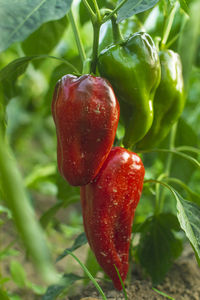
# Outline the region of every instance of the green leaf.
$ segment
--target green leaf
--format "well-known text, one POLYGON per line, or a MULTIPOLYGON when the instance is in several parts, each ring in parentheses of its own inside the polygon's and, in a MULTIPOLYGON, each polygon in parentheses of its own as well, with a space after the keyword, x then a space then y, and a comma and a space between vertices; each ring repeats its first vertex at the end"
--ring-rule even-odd
POLYGON ((87 239, 85 234, 84 232, 80 234, 75 240, 74 244, 69 248, 65 249, 63 253, 61 255, 60 254, 56 260, 56 262, 57 262, 68 255, 69 255, 69 251, 72 252, 79 248, 87 243, 87 239))
POLYGON ((150 275, 154 284, 161 282, 172 265, 174 260, 181 254, 182 250, 182 244, 181 240, 177 239, 174 234, 173 230, 177 230, 177 221, 176 217, 171 214, 166 214, 162 214, 153 216, 148 218, 143 225, 141 235, 140 242, 137 249, 137 255, 141 264, 149 275, 150 275))
MULTIPOLYGON (((137 14, 141 12, 143 12, 151 8, 156 5, 156 3, 160 0, 127 0, 124 5, 120 8, 118 12, 118 16, 117 21, 118 23, 126 19, 135 14, 137 14)), ((124 0, 121 0, 119 3, 123 1, 124 0)))
MULTIPOLYGON (((78 72, 76 68, 74 66, 64 59, 52 56, 46 55, 36 55, 34 56, 27 56, 16 59, 0 70, 0 109, 3 104, 4 104, 5 96, 7 96, 6 100, 7 100, 6 104, 11 97, 16 94, 14 89, 17 78, 25 72, 29 62, 37 60, 49 58, 51 59, 55 59, 63 62, 63 65, 67 66, 67 69, 73 71, 78 72)), ((4 113, 3 115, 1 111, 0 114, 0 118, 5 118, 4 113)))
POLYGON ((185 12, 185 13, 189 14, 189 8, 187 4, 186 0, 180 0, 180 3, 181 7, 185 12))
POLYGON ((43 295, 42 300, 53 300, 57 299, 57 295, 58 297, 64 290, 68 288, 75 282, 82 279, 83 278, 72 273, 69 274, 64 274, 63 278, 62 276, 61 284, 53 285, 49 286, 45 294, 43 295))
POLYGON ((63 17, 71 7, 72 0, 15 0, 17 1, 9 0, 0 0, 0 37, 1 35, 0 51, 7 49, 12 43, 22 41, 26 38, 33 32, 37 29, 44 23, 53 20, 57 20, 63 17))
POLYGON ((45 229, 49 223, 50 221, 55 215, 59 209, 63 206, 63 202, 61 201, 59 201, 51 207, 41 216, 40 221, 41 226, 45 229))
POLYGON ((26 274, 24 269, 22 265, 17 261, 11 261, 10 268, 10 272, 13 280, 16 284, 18 287, 22 288, 26 287, 26 274))
POLYGON ((57 197, 58 199, 63 201, 65 205, 66 206, 70 204, 74 203, 80 200, 80 192, 79 188, 72 186, 67 182, 63 179, 59 173, 57 173, 57 182, 58 192, 57 197))
POLYGON ((200 266, 200 206, 194 203, 184 200, 176 191, 175 194, 177 202, 177 216, 181 227, 185 233, 191 244, 195 252, 197 260, 200 266))
POLYGON ((191 3, 189 9, 190 7, 190 17, 185 26, 183 31, 181 33, 179 41, 179 51, 181 58, 183 66, 183 75, 185 83, 186 87, 187 86, 192 66, 195 60, 195 57, 198 45, 198 39, 200 32, 200 4, 199 0, 196 0, 191 3), (190 41, 189 43, 187 42, 190 41))
MULTIPOLYGON (((185 159, 178 156, 173 156, 172 160, 170 176, 175 177, 173 178, 178 178, 184 182, 187 183, 190 181, 193 173, 196 169, 191 163, 191 162, 185 159)), ((175 147, 179 147, 184 145, 196 147, 198 146, 198 137, 196 133, 189 124, 187 124, 185 120, 181 118, 179 121, 177 129, 175 144, 175 147)), ((192 154, 190 153, 189 155, 194 158, 198 158, 196 154, 192 154)))
POLYGON ((48 22, 42 25, 38 30, 33 33, 22 43, 22 46, 24 53, 28 56, 45 54, 49 54, 58 43, 62 36, 67 26, 67 20, 66 16, 62 18, 63 19, 48 22))

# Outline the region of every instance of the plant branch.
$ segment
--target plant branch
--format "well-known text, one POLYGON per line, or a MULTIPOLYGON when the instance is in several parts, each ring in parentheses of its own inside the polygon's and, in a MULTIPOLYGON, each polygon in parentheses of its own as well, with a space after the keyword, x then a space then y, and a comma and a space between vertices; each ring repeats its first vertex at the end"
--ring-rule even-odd
POLYGON ((128 1, 126 0, 122 0, 119 4, 108 16, 103 19, 103 23, 107 22, 110 18, 111 19, 112 16, 117 13, 117 11, 128 1))
POLYGON ((69 18, 72 28, 75 38, 77 46, 82 62, 83 64, 86 59, 86 55, 85 52, 81 39, 79 31, 73 15, 72 10, 70 10, 68 14, 69 18))

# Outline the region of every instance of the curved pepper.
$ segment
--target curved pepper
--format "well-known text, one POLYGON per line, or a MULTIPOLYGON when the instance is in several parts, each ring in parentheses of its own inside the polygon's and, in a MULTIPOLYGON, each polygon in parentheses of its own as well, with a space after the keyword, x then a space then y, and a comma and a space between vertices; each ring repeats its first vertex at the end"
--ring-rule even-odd
POLYGON ((140 32, 133 35, 126 41, 121 44, 114 45, 104 50, 100 54, 98 64, 99 71, 102 77, 105 77, 111 83, 118 98, 123 104, 123 101, 129 104, 127 115, 126 114, 124 119, 126 128, 124 140, 124 144, 127 148, 133 145, 138 141, 141 140, 151 127, 153 119, 153 102, 154 94, 160 80, 160 65, 157 51, 153 41, 148 34, 140 32), (132 110, 130 114, 130 109, 132 110))
POLYGON ((117 290, 121 290, 122 287, 114 265, 117 267, 123 281, 125 280, 128 270, 128 266, 129 248, 133 221, 135 210, 140 198, 142 190, 145 171, 141 160, 138 155, 120 147, 114 147, 111 151, 108 157, 104 163, 96 178, 90 184, 81 187, 81 198, 84 227, 89 244, 95 255, 100 265, 108 276, 110 276, 117 290))
POLYGON ((66 75, 58 82, 54 93, 52 105, 52 111, 57 133, 57 154, 58 168, 62 176, 72 185, 83 185, 89 183, 97 174, 108 155, 111 149, 115 136, 119 118, 119 104, 111 86, 105 79, 98 77, 94 77, 90 75, 84 75, 78 78, 72 75, 66 75))
POLYGON ((181 114, 183 110, 185 101, 184 94, 184 86, 182 74, 182 67, 179 55, 171 50, 164 50, 160 51, 159 55, 161 66, 161 80, 159 85, 156 91, 154 99, 154 118, 153 123, 150 129, 145 137, 136 145, 137 149, 143 150, 155 147, 166 137, 170 130, 173 124, 177 121, 181 114))

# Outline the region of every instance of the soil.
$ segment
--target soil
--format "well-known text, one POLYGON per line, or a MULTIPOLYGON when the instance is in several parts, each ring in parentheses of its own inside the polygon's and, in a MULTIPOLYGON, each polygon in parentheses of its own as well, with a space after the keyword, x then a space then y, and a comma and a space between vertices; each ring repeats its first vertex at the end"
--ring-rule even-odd
MULTIPOLYGON (((200 300, 200 269, 198 265, 194 256, 192 248, 188 245, 185 249, 182 256, 178 259, 167 276, 163 283, 157 286, 156 289, 168 295, 169 297, 162 296, 152 289, 152 285, 150 280, 144 279, 143 280, 141 271, 138 267, 134 270, 132 278, 133 278, 132 282, 130 287, 126 289, 128 297, 128 299, 141 300, 162 300, 166 299, 183 300, 200 300)), ((82 291, 79 295, 69 297, 68 300, 91 300, 102 299, 99 295, 97 290, 91 285, 90 285, 82 291)), ((100 284, 108 300, 120 300, 124 299, 123 292, 119 292, 113 289, 112 284, 100 284)))
MULTIPOLYGON (((129 300, 162 300, 166 299, 183 300, 200 300, 200 269, 197 263, 192 249, 190 245, 187 245, 182 255, 174 264, 171 270, 162 284, 157 286, 156 289, 168 295, 168 298, 159 294, 153 289, 151 281, 145 278, 139 266, 135 266, 132 275, 132 281, 130 287, 126 287, 127 294, 129 300)), ((39 284, 41 279, 36 274, 31 263, 27 261, 26 254, 21 246, 17 244, 13 247, 22 254, 14 258, 10 257, 2 261, 1 266, 1 272, 4 277, 10 276, 9 265, 12 259, 17 260, 24 266, 29 280, 34 283, 39 284)), ((73 292, 73 295, 66 297, 60 297, 59 300, 93 300, 102 299, 94 286, 90 283, 83 289, 80 281, 80 285, 73 285, 69 292, 73 292)), ((19 295, 24 300, 41 300, 43 296, 36 295, 29 289, 20 288, 11 280, 6 283, 5 286, 9 291, 19 295)), ((11 242, 18 240, 18 237, 10 221, 7 221, 1 229, 0 244, 7 245, 11 242)), ((108 300, 120 300, 125 299, 123 293, 116 291, 111 283, 104 283, 101 280, 99 283, 108 300)), ((68 257, 63 260, 57 266, 58 272, 74 272, 79 275, 80 267, 76 262, 68 257)), ((55 236, 51 236, 52 242, 57 250, 56 256, 66 248, 66 241, 56 233, 55 236)), ((88 249, 86 245, 76 250, 75 253, 81 261, 85 261, 86 254, 88 249)))

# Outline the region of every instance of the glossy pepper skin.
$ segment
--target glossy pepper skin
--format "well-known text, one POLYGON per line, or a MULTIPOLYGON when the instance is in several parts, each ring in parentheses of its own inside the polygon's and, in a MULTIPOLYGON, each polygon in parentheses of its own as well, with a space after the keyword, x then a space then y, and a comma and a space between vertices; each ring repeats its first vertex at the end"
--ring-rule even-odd
POLYGON ((124 140, 124 145, 127 147, 133 146, 137 141, 141 140, 151 127, 153 119, 153 102, 154 94, 160 80, 160 64, 157 51, 153 41, 149 35, 142 32, 138 32, 133 35, 127 40, 121 44, 112 45, 100 53, 98 62, 98 66, 101 76, 109 80, 112 85, 117 96, 120 101, 120 105, 124 106, 124 103, 127 103, 127 110, 122 107, 122 112, 124 115, 124 119, 126 130, 124 140))
POLYGON ((88 184, 97 174, 108 155, 111 149, 115 136, 119 118, 119 104, 111 86, 105 79, 98 77, 94 77, 90 75, 84 75, 78 78, 72 75, 66 75, 57 83, 54 94, 52 104, 52 112, 54 121, 56 126, 57 138, 57 154, 58 168, 61 175, 73 186, 88 184))
POLYGON ((95 255, 100 265, 106 273, 112 280, 116 289, 121 290, 122 287, 114 265, 117 267, 123 281, 125 280, 128 270, 128 266, 129 248, 133 221, 135 210, 140 198, 142 190, 145 171, 142 161, 138 155, 120 147, 113 147, 97 176, 90 184, 81 187, 81 197, 83 221, 86 234, 89 244, 95 255))
POLYGON ((177 121, 181 114, 183 110, 185 101, 184 92, 184 86, 182 74, 182 68, 181 61, 179 55, 171 50, 164 50, 160 51, 159 55, 161 66, 161 80, 154 97, 154 118, 153 123, 150 129, 147 134, 136 146, 137 149, 144 150, 155 147, 166 137, 170 130, 173 124, 177 121))

